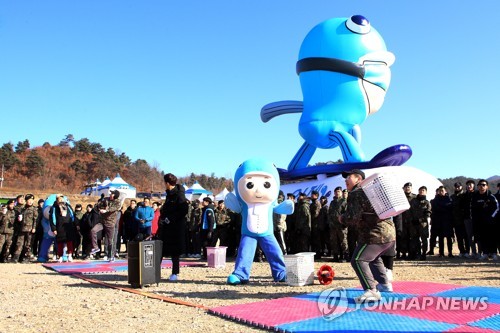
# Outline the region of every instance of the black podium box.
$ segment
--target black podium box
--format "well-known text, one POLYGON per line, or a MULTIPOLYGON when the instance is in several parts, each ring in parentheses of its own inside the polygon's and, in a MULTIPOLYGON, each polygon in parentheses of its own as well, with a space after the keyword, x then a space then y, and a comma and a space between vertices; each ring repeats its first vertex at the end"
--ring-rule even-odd
POLYGON ((145 285, 156 283, 157 285, 161 280, 162 242, 161 240, 152 240, 150 241, 133 241, 129 242, 127 247, 128 257, 128 282, 135 288, 141 288, 145 285))

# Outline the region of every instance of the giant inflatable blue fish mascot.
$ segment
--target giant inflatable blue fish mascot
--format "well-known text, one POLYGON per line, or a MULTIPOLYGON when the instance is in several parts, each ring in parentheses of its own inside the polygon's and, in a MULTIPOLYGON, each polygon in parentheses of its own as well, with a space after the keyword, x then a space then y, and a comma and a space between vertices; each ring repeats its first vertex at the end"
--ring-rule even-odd
MULTIPOLYGON (((363 162, 367 160, 361 148, 361 133, 360 126, 368 116, 378 111, 382 105, 391 79, 390 67, 396 59, 392 53, 388 52, 383 38, 371 25, 367 18, 361 15, 355 15, 349 18, 332 18, 317 25, 306 36, 300 48, 296 71, 299 76, 304 101, 283 101, 271 103, 263 107, 260 118, 265 122, 277 116, 288 113, 301 113, 299 125, 299 133, 305 141, 288 166, 288 171, 306 168, 317 148, 328 149, 339 147, 345 163, 363 162)), ((347 166, 352 168, 357 166, 347 166)))
POLYGON ((233 273, 227 278, 227 283, 234 285, 247 283, 250 277, 250 273, 257 245, 261 247, 270 265, 274 282, 286 282, 286 271, 283 254, 273 232, 273 213, 282 214, 293 214, 294 205, 291 200, 286 200, 280 204, 277 203, 280 186, 279 174, 273 163, 259 158, 254 158, 243 162, 238 168, 235 174, 234 181, 235 194, 229 193, 225 198, 226 207, 242 215, 241 239, 233 273))

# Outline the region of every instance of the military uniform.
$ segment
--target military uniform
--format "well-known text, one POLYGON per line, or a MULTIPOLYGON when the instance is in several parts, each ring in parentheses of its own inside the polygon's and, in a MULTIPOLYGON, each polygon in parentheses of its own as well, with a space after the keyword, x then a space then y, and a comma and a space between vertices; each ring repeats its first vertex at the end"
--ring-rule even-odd
POLYGON ((307 199, 300 199, 297 205, 297 210, 295 218, 295 245, 296 247, 295 252, 305 252, 309 251, 310 244, 311 230, 311 220, 310 205, 307 199))
POLYGON ((330 229, 328 223, 328 211, 329 207, 327 203, 328 203, 326 199, 322 200, 320 199, 322 206, 320 212, 318 229, 320 238, 320 249, 323 253, 325 250, 328 255, 331 251, 330 236, 330 229))
POLYGON ((347 231, 347 226, 340 223, 338 218, 345 212, 347 205, 347 200, 341 197, 339 198, 334 197, 330 204, 328 211, 328 224, 330 232, 331 249, 334 261, 338 261, 343 259, 347 260, 348 254, 347 231))
POLYGON ((214 234, 211 241, 212 245, 210 246, 215 246, 218 240, 220 240, 220 246, 227 246, 229 242, 230 226, 231 222, 231 218, 227 209, 226 208, 222 208, 217 207, 215 210, 216 227, 214 231, 214 234))
POLYGON ((31 254, 30 252, 31 248, 31 239, 33 235, 35 230, 38 217, 38 208, 34 206, 28 206, 26 205, 22 211, 22 220, 15 222, 20 225, 17 235, 15 250, 12 257, 13 262, 21 261, 25 258, 30 258, 31 254))
POLYGON ((385 286, 388 282, 386 271, 383 262, 380 256, 395 245, 395 228, 392 219, 380 219, 375 212, 366 195, 360 187, 356 184, 349 194, 346 211, 342 216, 342 223, 346 223, 350 227, 355 228, 358 232, 358 244, 351 259, 351 264, 357 275, 362 285, 364 290, 375 290, 376 282, 385 286))
POLYGON ((104 198, 98 205, 99 210, 101 219, 100 218, 101 223, 96 224, 91 230, 92 242, 92 249, 91 254, 99 252, 100 248, 98 247, 97 238, 97 234, 101 231, 103 231, 103 235, 106 239, 106 243, 105 252, 107 257, 111 260, 113 260, 116 248, 114 240, 115 226, 118 222, 119 214, 121 214, 121 204, 119 199, 109 200, 109 198, 104 198))
POLYGON ((197 257, 201 256, 200 230, 201 226, 202 214, 202 207, 195 206, 191 211, 189 223, 188 228, 189 239, 188 244, 188 253, 196 256, 197 257))
POLYGON ((320 223, 321 224, 320 218, 321 204, 319 199, 313 199, 310 205, 311 221, 311 247, 312 251, 316 253, 315 258, 320 259, 322 254, 321 241, 320 223))
POLYGON ((9 254, 13 236, 14 232, 14 226, 16 219, 16 212, 13 210, 7 210, 6 214, 0 213, 0 246, 1 256, 0 261, 4 263, 9 254))
POLYGON ((411 235, 410 253, 420 255, 420 259, 425 260, 428 248, 429 226, 429 221, 431 214, 431 205, 424 195, 417 195, 416 198, 411 201, 409 211, 412 217, 411 231, 411 235))

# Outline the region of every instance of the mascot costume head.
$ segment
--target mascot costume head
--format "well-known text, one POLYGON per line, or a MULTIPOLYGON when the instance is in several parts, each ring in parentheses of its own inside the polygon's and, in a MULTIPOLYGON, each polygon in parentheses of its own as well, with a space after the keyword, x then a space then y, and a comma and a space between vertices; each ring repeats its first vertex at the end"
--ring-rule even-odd
POLYGON ((294 205, 292 201, 286 200, 280 204, 277 202, 280 184, 278 172, 273 163, 261 158, 254 158, 244 162, 238 167, 234 178, 235 194, 229 193, 225 199, 225 203, 228 208, 242 215, 241 239, 234 271, 228 278, 228 283, 234 285, 248 282, 255 252, 257 245, 261 247, 271 267, 273 279, 282 282, 286 281, 286 271, 282 251, 273 233, 273 213, 280 214, 292 214, 294 205))

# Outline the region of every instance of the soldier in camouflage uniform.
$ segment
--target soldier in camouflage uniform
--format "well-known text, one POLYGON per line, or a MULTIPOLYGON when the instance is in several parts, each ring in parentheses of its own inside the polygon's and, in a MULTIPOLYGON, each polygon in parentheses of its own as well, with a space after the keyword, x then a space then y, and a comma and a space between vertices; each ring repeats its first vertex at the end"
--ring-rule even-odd
POLYGON ((215 215, 216 223, 216 227, 213 232, 214 234, 211 241, 211 246, 215 246, 218 240, 220 241, 220 246, 228 246, 229 244, 230 231, 231 221, 231 217, 227 208, 226 208, 223 200, 219 200, 216 207, 214 211, 215 215))
POLYGON ((98 224, 92 228, 92 244, 93 248, 91 254, 99 253, 99 249, 97 245, 97 233, 102 229, 106 239, 106 243, 105 252, 106 250, 105 260, 114 261, 115 249, 115 243, 114 236, 115 226, 118 221, 119 214, 121 211, 121 203, 119 199, 120 193, 118 190, 113 190, 108 198, 104 198, 99 204, 99 211, 102 224, 98 224))
POLYGON ((311 228, 311 220, 310 205, 307 197, 304 193, 300 193, 298 199, 297 207, 297 211, 295 219, 295 232, 296 252, 308 252, 310 248, 311 228))
POLYGON ((25 206, 25 199, 24 195, 20 194, 16 198, 14 209, 16 213, 16 222, 14 225, 14 233, 12 239, 12 243, 9 250, 11 255, 13 255, 15 251, 16 248, 18 235, 21 233, 23 214, 23 213, 25 206))
POLYGON ((20 224, 19 230, 16 243, 15 249, 11 259, 12 262, 29 262, 29 258, 31 257, 30 247, 31 243, 31 239, 36 230, 36 226, 38 215, 38 209, 33 205, 34 201, 34 195, 30 194, 25 195, 25 205, 22 211, 22 216, 21 220, 15 222, 20 224))
POLYGON ((328 221, 330 233, 331 249, 334 262, 341 262, 349 257, 348 253, 347 234, 347 226, 340 223, 338 218, 345 212, 347 205, 347 200, 342 197, 342 188, 339 186, 334 189, 334 196, 330 204, 328 212, 328 221))
MULTIPOLYGON (((417 237, 416 233, 412 234, 410 233, 412 225, 412 219, 411 212, 408 210, 402 213, 402 223, 401 238, 396 241, 396 246, 397 258, 400 258, 404 260, 407 259, 407 253, 408 255, 408 259, 412 260, 416 258, 416 252, 411 253, 410 250, 411 239, 417 237)), ((403 189, 405 193, 407 199, 411 206, 411 201, 417 196, 412 193, 412 183, 409 182, 404 184, 403 189)))
POLYGON ((0 216, 0 250, 1 254, 0 258, 0 262, 4 263, 9 255, 10 249, 12 243, 12 239, 14 232, 14 226, 16 219, 16 213, 14 209, 15 201, 11 199, 7 203, 2 209, 0 216))
POLYGON ((188 228, 189 239, 188 244, 188 253, 194 258, 201 258, 201 253, 200 232, 202 216, 202 209, 203 207, 199 199, 195 199, 191 204, 192 207, 190 217, 188 228))
POLYGON ((330 234, 328 222, 328 208, 329 210, 328 200, 326 196, 321 196, 320 198, 321 208, 319 220, 320 247, 323 254, 329 255, 331 246, 330 238, 330 234))
POLYGON ((315 258, 319 260, 322 256, 321 239, 321 234, 319 230, 321 221, 320 222, 320 218, 321 204, 319 200, 319 192, 314 190, 311 193, 310 213, 311 215, 311 246, 312 252, 315 252, 315 258))
POLYGON ((410 207, 409 211, 412 217, 412 222, 410 227, 411 239, 412 243, 410 245, 410 253, 415 253, 418 255, 420 260, 426 260, 426 255, 428 248, 429 226, 429 222, 431 214, 431 203, 426 199, 427 189, 425 186, 419 187, 419 193, 410 203, 410 207))
POLYGON ((346 180, 346 187, 350 191, 347 206, 345 213, 341 215, 340 222, 355 227, 358 231, 358 244, 351 260, 351 264, 355 271, 365 292, 360 297, 356 298, 356 302, 361 303, 368 301, 378 301, 382 297, 379 291, 388 291, 388 287, 389 283, 381 256, 385 252, 395 245, 395 230, 392 219, 380 219, 377 215, 372 205, 364 192, 359 185, 361 181, 365 179, 364 172, 358 169, 355 169, 348 172, 343 172, 342 175, 346 180), (375 285, 377 281, 379 285, 375 285))

